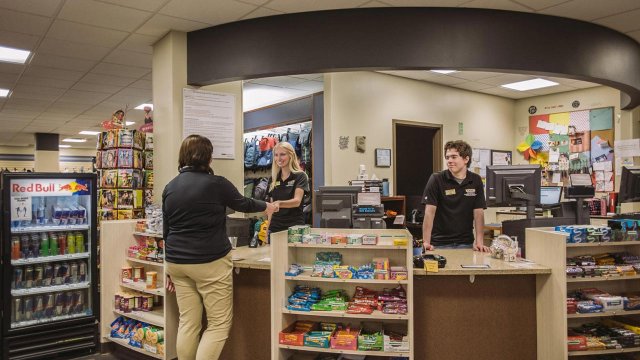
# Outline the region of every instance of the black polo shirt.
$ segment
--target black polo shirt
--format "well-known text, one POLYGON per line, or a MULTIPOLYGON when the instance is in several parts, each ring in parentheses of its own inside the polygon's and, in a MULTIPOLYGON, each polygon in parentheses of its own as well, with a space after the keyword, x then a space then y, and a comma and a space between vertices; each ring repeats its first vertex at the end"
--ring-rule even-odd
MULTIPOLYGON (((308 176, 303 172, 292 172, 288 178, 284 180, 281 179, 281 174, 278 174, 274 188, 269 194, 273 201, 280 200, 288 200, 293 199, 297 188, 303 189, 306 195, 309 191, 308 176)), ((280 208, 278 212, 273 213, 269 227, 272 232, 282 231, 287 229, 291 226, 304 224, 303 205, 302 200, 300 206, 293 208, 280 208)))
POLYGON ((482 180, 478 174, 468 171, 465 179, 459 184, 448 169, 441 172, 432 174, 424 190, 422 203, 426 205, 432 205, 437 207, 431 237, 432 245, 465 244, 472 244, 474 240, 473 231, 474 209, 486 209, 486 205, 482 180))

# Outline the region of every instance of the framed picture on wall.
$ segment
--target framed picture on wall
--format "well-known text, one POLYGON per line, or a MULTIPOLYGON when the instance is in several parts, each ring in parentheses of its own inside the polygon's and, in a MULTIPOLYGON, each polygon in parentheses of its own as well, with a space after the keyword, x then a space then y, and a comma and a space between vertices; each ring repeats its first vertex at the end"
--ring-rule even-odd
POLYGON ((511 165, 512 161, 512 151, 491 150, 491 165, 511 165))
POLYGON ((376 148, 375 151, 375 166, 378 167, 390 167, 391 165, 391 149, 380 148, 376 148))

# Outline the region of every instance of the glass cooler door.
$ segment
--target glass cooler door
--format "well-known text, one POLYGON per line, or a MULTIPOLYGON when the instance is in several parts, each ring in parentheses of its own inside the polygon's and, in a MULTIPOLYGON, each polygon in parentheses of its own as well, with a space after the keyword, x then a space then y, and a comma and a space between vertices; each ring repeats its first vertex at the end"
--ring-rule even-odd
MULTIPOLYGON (((10 266, 5 266, 5 280, 8 278, 10 290, 2 289, 11 305, 5 304, 5 309, 10 308, 9 332, 22 328, 56 323, 68 320, 93 316, 94 303, 92 287, 93 276, 92 271, 92 249, 94 220, 92 214, 95 181, 91 177, 79 178, 6 178, 4 195, 5 211, 10 213, 9 224, 4 224, 5 233, 2 241, 9 241, 9 246, 5 245, 4 263, 10 262, 10 266)), ((4 319, 5 327, 9 319, 4 319)))

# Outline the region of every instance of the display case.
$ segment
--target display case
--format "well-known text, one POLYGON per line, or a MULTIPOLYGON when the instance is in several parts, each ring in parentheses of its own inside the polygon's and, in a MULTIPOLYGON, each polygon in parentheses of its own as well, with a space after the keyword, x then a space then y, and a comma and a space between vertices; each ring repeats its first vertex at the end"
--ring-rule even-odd
POLYGON ((363 234, 377 239, 377 243, 366 245, 289 243, 286 231, 271 234, 271 287, 272 325, 271 334, 272 346, 271 358, 275 360, 289 359, 294 356, 311 356, 318 353, 335 353, 382 357, 405 357, 413 360, 413 290, 411 234, 407 230, 333 229, 311 229, 311 234, 328 235, 350 235, 363 234), (290 308, 288 299, 298 284, 318 288, 324 293, 331 290, 343 290, 350 299, 358 287, 365 287, 373 291, 402 287, 406 295, 407 312, 390 313, 383 309, 378 308, 369 313, 353 313, 342 310, 316 311, 304 311, 290 308), (384 339, 380 337, 378 350, 363 350, 361 339, 367 336, 362 333, 358 338, 357 343, 350 342, 347 330, 342 339, 334 333, 333 337, 320 347, 309 346, 305 339, 301 342, 295 344, 280 341, 281 332, 299 321, 324 322, 340 323, 353 330, 364 329, 369 330, 379 328, 394 331, 404 335, 399 343, 384 343, 384 339), (387 259, 390 266, 406 267, 408 275, 394 279, 384 276, 367 279, 324 277, 312 276, 308 268, 314 263, 318 252, 336 252, 341 255, 343 264, 354 266, 387 259), (294 276, 284 275, 292 264, 300 264, 308 270, 294 276), (394 245, 394 241, 400 239, 402 245, 394 245))
POLYGON ((7 173, 2 176, 2 230, 0 299, 2 306, 2 358, 34 359, 61 354, 78 354, 95 352, 97 345, 97 326, 99 302, 96 281, 97 268, 96 259, 97 250, 95 221, 96 207, 96 176, 91 174, 17 173, 7 173))
POLYGON ((164 257, 162 253, 162 235, 143 231, 136 231, 136 220, 101 221, 101 295, 104 301, 101 306, 101 326, 100 330, 102 342, 112 342, 128 349, 159 359, 176 359, 176 339, 179 317, 175 293, 167 292, 164 287, 165 275, 164 257), (151 334, 161 334, 150 339, 133 340, 123 334, 114 333, 112 323, 119 318, 123 318, 137 326, 150 330, 151 334))
POLYGON ((588 288, 597 288, 612 294, 640 293, 640 275, 591 276, 577 277, 567 276, 567 258, 583 255, 594 255, 606 253, 626 252, 640 256, 640 241, 601 242, 587 243, 567 243, 567 233, 554 231, 550 228, 527 228, 527 258, 541 264, 552 268, 551 277, 537 277, 537 286, 538 300, 537 305, 538 359, 557 359, 580 358, 584 356, 629 353, 640 353, 640 346, 626 347, 618 349, 568 351, 567 329, 590 323, 598 322, 604 319, 620 319, 637 317, 639 310, 612 310, 603 312, 567 314, 567 294, 577 289, 588 288))

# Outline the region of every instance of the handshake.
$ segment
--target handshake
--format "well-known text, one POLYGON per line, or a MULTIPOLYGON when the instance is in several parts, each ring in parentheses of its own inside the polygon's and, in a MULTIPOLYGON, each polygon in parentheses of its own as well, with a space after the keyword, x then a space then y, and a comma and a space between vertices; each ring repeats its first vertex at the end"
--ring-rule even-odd
POLYGON ((269 216, 276 212, 278 212, 280 207, 279 202, 280 201, 276 201, 272 202, 267 202, 266 204, 267 206, 265 210, 265 213, 269 216))

